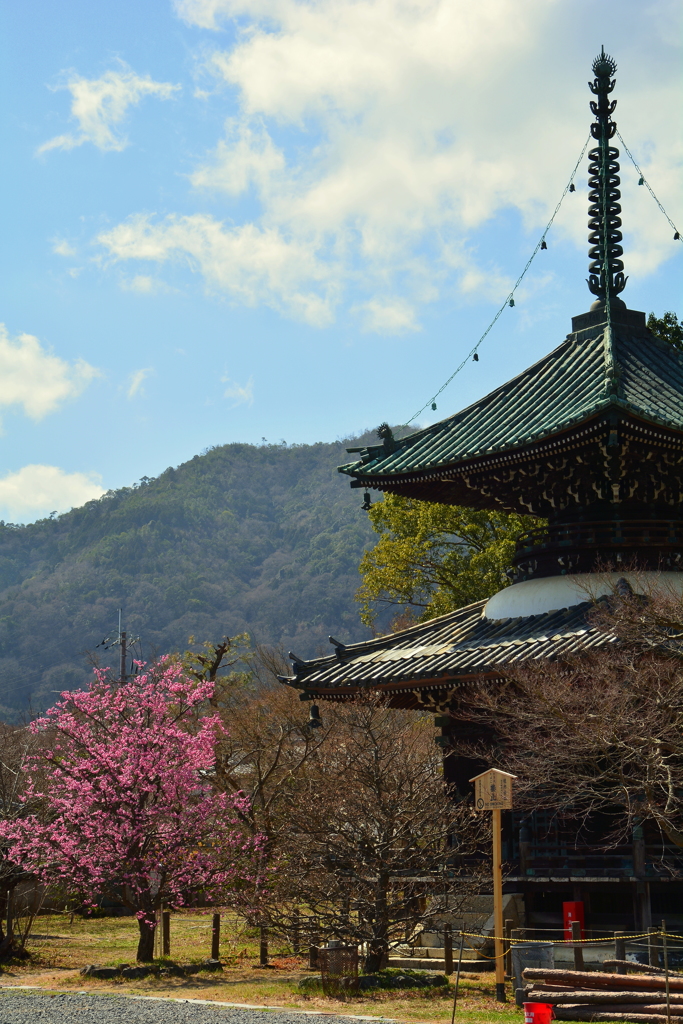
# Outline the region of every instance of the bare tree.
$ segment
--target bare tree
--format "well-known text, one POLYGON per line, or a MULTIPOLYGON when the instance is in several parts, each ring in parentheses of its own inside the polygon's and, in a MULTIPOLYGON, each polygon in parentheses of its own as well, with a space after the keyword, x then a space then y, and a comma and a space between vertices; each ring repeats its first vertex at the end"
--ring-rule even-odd
POLYGON ((312 758, 327 738, 330 726, 314 729, 308 725, 308 708, 301 703, 297 692, 278 683, 257 680, 252 677, 236 686, 229 682, 217 686, 216 703, 227 729, 227 735, 217 747, 215 780, 218 787, 225 792, 247 794, 250 803, 249 822, 253 832, 265 837, 263 855, 268 862, 279 844, 282 834, 289 829, 289 800, 291 792, 301 785, 301 778, 312 758))
POLYGON ((454 801, 444 785, 441 755, 435 744, 431 715, 418 719, 414 713, 391 710, 372 698, 349 705, 325 705, 324 716, 331 729, 286 797, 286 828, 281 833, 274 868, 262 894, 261 913, 276 927, 291 930, 301 911, 318 919, 329 937, 365 945, 368 972, 383 965, 391 947, 414 938, 427 918, 458 909, 466 897, 487 884, 478 867, 468 863, 468 857, 488 841, 487 822, 473 812, 471 804, 454 801))
POLYGON ((454 712, 455 716, 487 725, 494 740, 489 747, 481 743, 475 751, 519 776, 518 793, 528 807, 552 807, 560 814, 586 819, 598 810, 612 815, 615 839, 636 823, 651 819, 674 845, 683 848, 683 600, 673 593, 635 594, 623 579, 608 599, 597 601, 592 621, 615 640, 606 648, 552 662, 527 662, 509 669, 507 681, 478 690, 477 703, 454 712))
POLYGON ((308 721, 308 705, 302 705, 298 692, 273 680, 284 668, 277 650, 260 649, 249 663, 249 672, 221 675, 223 660, 235 654, 224 639, 219 646, 205 645, 205 653, 194 662, 199 678, 210 672, 217 685, 212 703, 222 716, 227 734, 217 747, 214 783, 226 792, 247 794, 250 804, 247 815, 253 833, 265 836, 258 887, 244 892, 245 917, 294 937, 307 918, 317 920, 327 936, 365 945, 369 970, 383 963, 391 946, 414 939, 426 919, 458 908, 466 897, 490 883, 474 853, 488 842, 487 822, 466 802, 457 802, 444 784, 442 754, 434 742, 433 718, 389 709, 375 696, 349 705, 325 704, 321 720, 308 721))

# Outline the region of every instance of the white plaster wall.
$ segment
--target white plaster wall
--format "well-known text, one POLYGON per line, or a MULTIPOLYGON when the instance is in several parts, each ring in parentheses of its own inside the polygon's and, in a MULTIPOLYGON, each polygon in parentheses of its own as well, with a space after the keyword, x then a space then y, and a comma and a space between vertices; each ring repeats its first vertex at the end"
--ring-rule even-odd
POLYGON ((656 591, 674 594, 680 597, 683 593, 683 572, 665 572, 643 571, 581 574, 543 578, 514 584, 493 596, 484 607, 484 617, 495 620, 528 616, 571 607, 586 601, 611 593, 617 580, 623 578, 627 579, 633 590, 644 595, 656 591))

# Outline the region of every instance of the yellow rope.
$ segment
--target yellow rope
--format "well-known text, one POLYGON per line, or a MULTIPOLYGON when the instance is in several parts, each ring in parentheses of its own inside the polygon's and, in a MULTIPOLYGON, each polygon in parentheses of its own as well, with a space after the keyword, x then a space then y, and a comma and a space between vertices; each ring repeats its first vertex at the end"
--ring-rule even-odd
MULTIPOLYGON (((502 938, 491 935, 483 935, 479 933, 470 933, 462 931, 458 934, 464 937, 471 937, 496 941, 511 942, 516 944, 525 943, 537 944, 541 942, 552 944, 569 944, 574 945, 596 943, 613 943, 615 938, 587 939, 540 939, 512 938, 508 935, 502 938)), ((683 935, 660 931, 656 932, 648 932, 632 935, 627 935, 620 937, 626 942, 644 938, 663 937, 683 940, 683 935)))
MULTIPOLYGON (((473 946, 468 942, 467 944, 471 950, 477 953, 478 956, 488 960, 495 960, 503 957, 507 955, 507 951, 499 955, 489 956, 481 952, 480 950, 473 946)), ((461 935, 465 936, 465 933, 461 933, 461 935)))

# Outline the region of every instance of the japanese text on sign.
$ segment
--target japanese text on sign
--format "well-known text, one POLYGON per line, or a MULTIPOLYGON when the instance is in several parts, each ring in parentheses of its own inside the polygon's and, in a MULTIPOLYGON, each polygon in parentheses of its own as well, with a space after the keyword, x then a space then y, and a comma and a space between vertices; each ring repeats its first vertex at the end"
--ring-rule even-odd
POLYGON ((495 769, 491 769, 470 780, 475 785, 475 805, 478 810, 512 809, 512 785, 515 775, 495 769))

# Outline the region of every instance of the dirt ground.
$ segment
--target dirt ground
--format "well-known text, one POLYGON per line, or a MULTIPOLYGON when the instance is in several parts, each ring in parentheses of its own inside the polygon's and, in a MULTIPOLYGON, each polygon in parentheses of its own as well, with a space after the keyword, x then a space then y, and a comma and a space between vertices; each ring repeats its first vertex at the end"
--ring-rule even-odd
MULTIPOLYGON (((137 940, 137 924, 132 918, 88 918, 61 916, 40 916, 27 945, 30 958, 1 967, 0 986, 30 985, 57 991, 98 991, 207 1000, 390 1018, 402 1021, 440 1024, 452 1018, 453 987, 392 992, 364 993, 341 1000, 299 993, 298 980, 311 974, 305 959, 282 949, 278 942, 270 948, 270 967, 259 967, 256 930, 245 928, 229 917, 223 918, 220 954, 224 969, 220 974, 205 972, 186 978, 154 978, 106 981, 82 977, 79 969, 91 963, 99 966, 134 965, 137 940)), ((521 1024, 524 1014, 515 1008, 510 989, 506 1006, 494 1002, 493 974, 462 974, 455 1022, 475 1024, 521 1024)), ((200 963, 211 955, 211 914, 183 913, 172 915, 170 960, 181 964, 200 963)))

